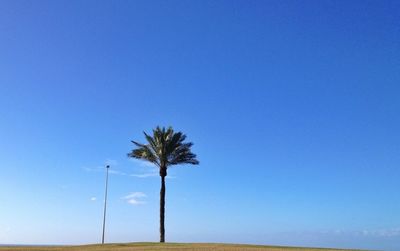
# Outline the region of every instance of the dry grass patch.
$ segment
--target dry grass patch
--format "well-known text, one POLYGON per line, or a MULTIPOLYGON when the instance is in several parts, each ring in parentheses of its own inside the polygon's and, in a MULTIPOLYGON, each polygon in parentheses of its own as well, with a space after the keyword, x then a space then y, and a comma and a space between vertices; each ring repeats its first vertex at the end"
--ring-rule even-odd
POLYGON ((257 251, 355 251, 357 250, 345 249, 310 248, 294 247, 272 246, 251 245, 233 244, 193 243, 118 243, 113 244, 97 245, 66 246, 41 246, 7 247, 0 247, 0 251, 147 251, 156 250, 154 251, 165 250, 190 251, 257 251))

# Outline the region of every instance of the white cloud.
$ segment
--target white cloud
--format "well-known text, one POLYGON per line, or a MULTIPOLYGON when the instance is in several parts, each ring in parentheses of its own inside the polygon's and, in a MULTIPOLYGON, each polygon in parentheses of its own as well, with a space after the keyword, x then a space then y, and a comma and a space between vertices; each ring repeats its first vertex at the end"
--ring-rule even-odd
POLYGON ((122 198, 126 199, 135 198, 140 198, 147 197, 145 193, 141 192, 133 192, 128 195, 122 198))
POLYGON ((133 158, 129 158, 129 160, 142 167, 156 167, 156 165, 150 162, 143 160, 133 158))
POLYGON ((110 174, 121 175, 128 175, 126 173, 116 170, 114 170, 110 168, 109 167, 109 172, 110 174))
POLYGON ((95 167, 83 167, 82 169, 88 172, 98 172, 103 171, 105 170, 105 166, 99 166, 95 167))
POLYGON ((147 163, 143 161, 137 159, 133 159, 134 164, 135 163, 138 163, 140 166, 138 173, 130 174, 130 176, 140 178, 154 177, 159 175, 159 170, 156 166, 151 163, 147 163), (146 164, 143 164, 144 163, 146 164))
POLYGON ((92 201, 96 201, 98 199, 95 197, 91 197, 90 200, 92 201))
POLYGON ((126 201, 128 203, 134 205, 138 205, 147 204, 145 203, 147 202, 142 200, 148 196, 145 193, 141 192, 133 192, 121 198, 126 201))
POLYGON ((148 172, 150 173, 136 174, 132 174, 129 176, 140 178, 144 178, 157 176, 159 175, 155 172, 148 172))
POLYGON ((316 235, 320 234, 325 235, 346 236, 370 237, 387 237, 385 238, 394 237, 400 237, 400 227, 398 228, 376 229, 351 230, 342 230, 338 229, 334 230, 327 230, 303 232, 301 233, 307 233, 312 235, 316 235))
POLYGON ((105 161, 105 165, 101 166, 91 167, 83 167, 81 168, 87 172, 100 172, 102 173, 106 171, 106 165, 110 165, 109 172, 109 174, 117 175, 121 175, 123 176, 128 175, 124 172, 120 171, 114 168, 118 165, 118 162, 116 160, 108 159, 105 161))
POLYGON ((369 230, 364 230, 356 232, 356 235, 368 236, 383 237, 396 237, 400 236, 400 228, 393 228, 391 229, 387 229, 369 230))
MULTIPOLYGON (((139 178, 157 177, 159 176, 159 175, 158 171, 154 171, 156 172, 150 172, 139 174, 131 174, 128 176, 139 178)), ((176 176, 168 175, 165 177, 168 179, 174 179, 178 178, 176 176)))
POLYGON ((83 170, 87 172, 91 172, 96 170, 94 168, 90 168, 85 166, 81 168, 83 169, 83 170))
MULTIPOLYGON (((137 173, 129 174, 128 176, 139 178, 145 178, 154 177, 158 177, 159 175, 159 168, 155 165, 154 164, 147 161, 143 161, 138 159, 129 159, 133 162, 139 166, 138 171, 137 173)), ((166 179, 167 178, 170 179, 174 179, 177 177, 172 175, 167 175, 166 179)))

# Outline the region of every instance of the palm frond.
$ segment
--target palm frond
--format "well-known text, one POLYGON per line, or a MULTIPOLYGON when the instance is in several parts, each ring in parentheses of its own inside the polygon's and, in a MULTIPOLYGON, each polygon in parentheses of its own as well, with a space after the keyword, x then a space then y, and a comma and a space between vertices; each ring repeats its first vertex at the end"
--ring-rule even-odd
POLYGON ((180 144, 180 145, 176 147, 169 157, 169 162, 171 165, 184 164, 191 164, 196 165, 200 162, 196 159, 197 155, 191 152, 191 148, 194 144, 190 142, 188 143, 180 144))
POLYGON ((160 164, 156 155, 152 149, 151 150, 151 146, 138 143, 139 142, 131 141, 139 148, 133 149, 129 154, 128 152, 128 157, 146 160, 157 165, 158 166, 160 166, 160 164))
POLYGON ((149 144, 154 153, 157 154, 157 151, 158 147, 156 143, 152 137, 150 136, 145 132, 143 132, 147 141, 149 144))

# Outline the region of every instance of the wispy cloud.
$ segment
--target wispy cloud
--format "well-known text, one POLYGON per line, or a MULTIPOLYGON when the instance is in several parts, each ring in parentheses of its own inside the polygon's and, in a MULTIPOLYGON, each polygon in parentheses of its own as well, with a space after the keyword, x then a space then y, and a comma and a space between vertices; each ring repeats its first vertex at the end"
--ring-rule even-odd
POLYGON ((87 172, 105 172, 105 169, 108 164, 110 166, 109 170, 109 174, 118 175, 127 175, 127 173, 121 171, 116 168, 116 166, 118 166, 118 160, 108 159, 104 162, 105 164, 101 166, 91 167, 85 167, 81 168, 87 172))
POLYGON ((99 167, 101 166, 95 167, 87 167, 86 166, 82 167, 83 170, 87 172, 98 172, 102 170, 104 170, 105 167, 99 167))
POLYGON ((145 193, 141 192, 133 192, 121 198, 126 201, 128 203, 134 205, 139 205, 146 204, 146 201, 142 200, 148 196, 145 193))
POLYGON ((98 199, 96 197, 92 197, 91 196, 90 201, 96 201, 98 199))
MULTIPOLYGON (((132 173, 130 174, 111 167, 110 166, 109 173, 109 174, 116 175, 124 176, 128 176, 138 178, 142 178, 157 177, 159 176, 159 172, 157 167, 153 165, 147 165, 145 168, 143 165, 137 173, 132 173)), ((96 167, 83 167, 82 169, 86 171, 87 172, 97 172, 97 173, 101 172, 101 173, 105 172, 105 166, 98 166, 96 167)), ((165 178, 170 179, 174 179, 177 177, 172 175, 169 175, 165 178)))
POLYGON ((154 177, 159 175, 155 172, 148 172, 150 173, 136 174, 130 174, 130 176, 140 178, 154 177))
POLYGON ((320 235, 325 236, 343 236, 364 237, 382 237, 386 238, 397 237, 395 238, 400 237, 400 227, 396 228, 378 229, 351 230, 333 229, 329 230, 311 231, 290 232, 290 234, 300 235, 305 236, 303 235, 316 236, 320 235))
POLYGON ((357 230, 356 235, 366 236, 383 237, 399 237, 400 235, 400 228, 393 228, 389 229, 385 229, 371 230, 366 230, 358 231, 357 230))
POLYGON ((129 158, 130 161, 138 165, 138 166, 145 167, 155 167, 157 166, 152 163, 147 161, 146 161, 133 158, 129 158))
POLYGON ((114 170, 110 168, 109 171, 110 174, 121 175, 127 175, 127 174, 118 170, 114 170))
MULTIPOLYGON (((131 174, 128 176, 139 178, 157 177, 159 176, 159 173, 157 172, 147 172, 149 173, 135 174, 131 174)), ((176 179, 176 176, 168 175, 165 177, 168 179, 176 179)))
MULTIPOLYGON (((82 169, 86 171, 87 172, 105 172, 105 166, 98 166, 96 167, 83 167, 82 169)), ((126 173, 112 168, 109 169, 109 174, 122 175, 127 175, 126 173)))
POLYGON ((135 163, 139 170, 138 173, 134 173, 129 175, 129 176, 139 178, 143 178, 154 177, 158 176, 158 168, 153 164, 149 162, 140 160, 138 159, 129 159, 134 163, 135 163))

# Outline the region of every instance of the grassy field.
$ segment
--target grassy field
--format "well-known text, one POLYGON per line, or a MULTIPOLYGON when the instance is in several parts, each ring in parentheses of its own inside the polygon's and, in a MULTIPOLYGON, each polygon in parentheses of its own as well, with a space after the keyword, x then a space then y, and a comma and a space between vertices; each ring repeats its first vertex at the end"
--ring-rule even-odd
POLYGON ((274 246, 248 245, 234 244, 222 244, 200 243, 166 243, 162 244, 158 243, 122 243, 118 244, 93 245, 71 246, 45 246, 41 247, 39 246, 9 247, 5 246, 0 248, 0 251, 110 251, 136 251, 167 250, 190 251, 210 251, 214 250, 219 251, 227 251, 231 250, 236 251, 304 251, 354 251, 356 250, 344 249, 311 248, 292 247, 274 246))

